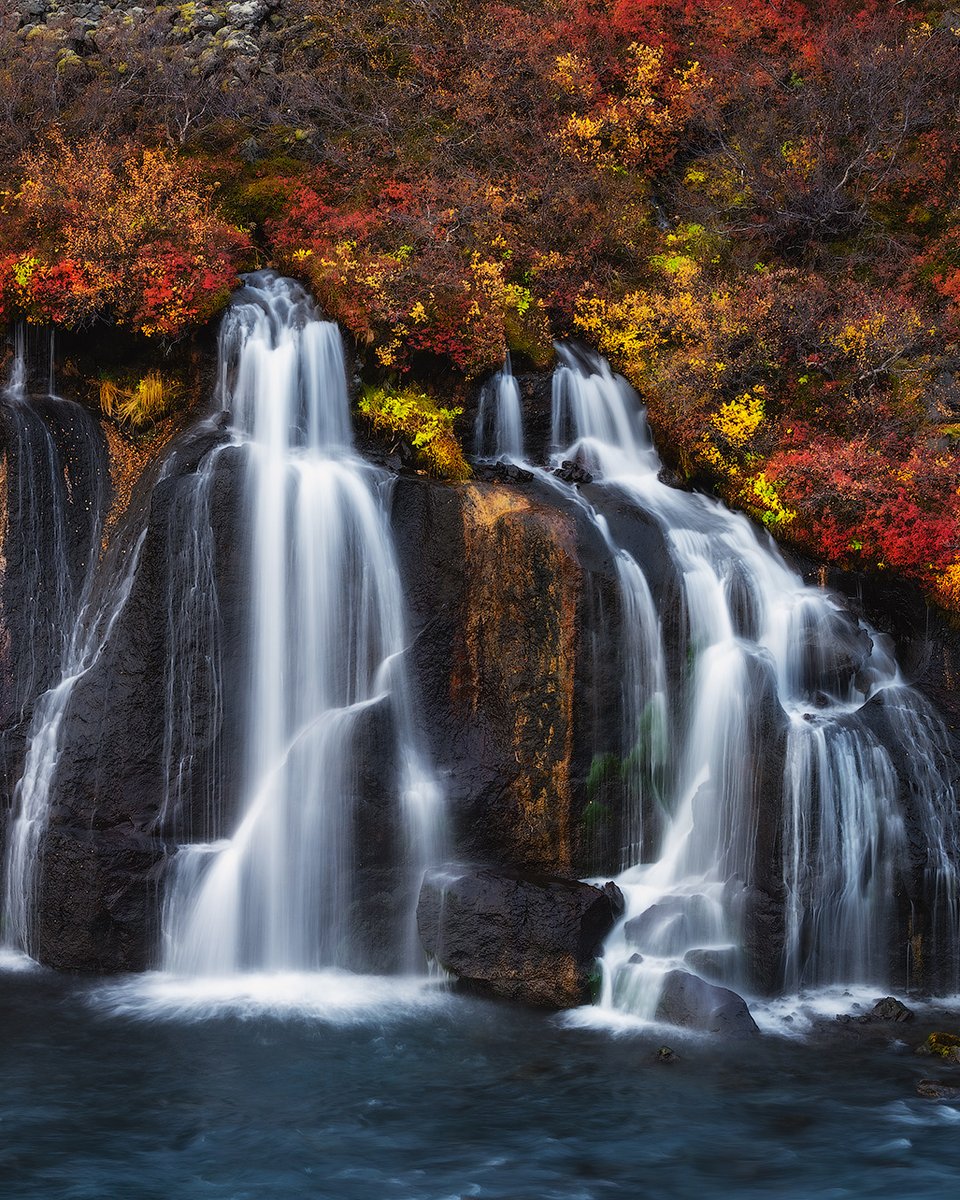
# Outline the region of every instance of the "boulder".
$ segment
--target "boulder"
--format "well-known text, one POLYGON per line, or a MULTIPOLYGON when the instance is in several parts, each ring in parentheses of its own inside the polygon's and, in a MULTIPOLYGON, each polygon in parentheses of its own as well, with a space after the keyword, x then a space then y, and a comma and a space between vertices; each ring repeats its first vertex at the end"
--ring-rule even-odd
POLYGON ((878 1001, 870 1012, 860 1017, 860 1023, 891 1022, 903 1022, 913 1018, 913 1012, 899 1000, 892 996, 888 996, 878 1001))
POLYGON ((923 1056, 935 1056, 947 1062, 960 1064, 960 1036, 947 1033, 935 1032, 930 1034, 924 1043, 916 1049, 916 1054, 923 1056))
POLYGON ((709 983, 682 969, 675 969, 667 972, 656 1011, 656 1019, 661 1022, 695 1030, 720 1034, 730 1037, 748 1037, 758 1034, 759 1030, 743 998, 731 990, 709 983))
POLYGON ((960 1101, 960 1087, 940 1081, 927 1079, 918 1081, 916 1088, 918 1095, 931 1099, 955 1101, 960 1101))
POLYGON ((416 914, 424 951, 472 992, 557 1010, 590 1002, 596 968, 595 959, 603 940, 623 910, 623 896, 612 882, 601 888, 575 880, 503 870, 449 866, 429 871, 424 880, 416 914))
POLYGON ((712 947, 691 949, 684 954, 684 962, 699 976, 713 981, 728 980, 735 975, 739 967, 740 953, 736 946, 712 947))
POLYGON ((719 914, 704 895, 696 894, 688 896, 671 896, 653 905, 624 925, 624 932, 627 942, 642 952, 659 955, 676 953, 705 935, 714 933, 719 921, 719 914))

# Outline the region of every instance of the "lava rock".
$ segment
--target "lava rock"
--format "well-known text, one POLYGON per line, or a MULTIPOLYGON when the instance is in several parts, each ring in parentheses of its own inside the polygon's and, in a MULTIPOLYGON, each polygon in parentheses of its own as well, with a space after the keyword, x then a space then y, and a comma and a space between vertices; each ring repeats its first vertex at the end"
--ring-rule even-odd
POLYGON ((574 880, 486 868, 450 866, 429 871, 424 879, 416 916, 424 951, 471 991, 540 1007, 561 1009, 589 1002, 597 952, 623 907, 623 897, 612 882, 601 888, 574 880))
POLYGON ((565 482, 577 485, 585 485, 593 482, 593 476, 580 464, 570 460, 564 460, 560 467, 555 469, 553 474, 565 482))
POLYGON ((878 1001, 870 1012, 859 1017, 860 1023, 891 1022, 904 1022, 913 1018, 913 1011, 896 998, 888 996, 878 1001))
POLYGON ((743 998, 730 990, 707 982, 681 968, 667 972, 656 1012, 656 1020, 682 1027, 739 1038, 757 1035, 759 1030, 743 998))
POLYGON ((951 1085, 941 1081, 924 1079, 918 1082, 915 1089, 919 1095, 925 1098, 941 1100, 960 1101, 960 1086, 951 1085))

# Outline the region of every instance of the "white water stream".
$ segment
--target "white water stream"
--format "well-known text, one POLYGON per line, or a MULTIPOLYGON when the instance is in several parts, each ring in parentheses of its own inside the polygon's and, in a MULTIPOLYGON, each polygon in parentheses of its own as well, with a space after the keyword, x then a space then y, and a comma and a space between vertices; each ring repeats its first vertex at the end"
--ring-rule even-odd
MULTIPOLYGON (((36 953, 34 918, 40 841, 47 825, 51 794, 59 760, 61 724, 75 685, 97 660, 130 591, 139 548, 130 556, 128 568, 106 600, 93 598, 103 515, 103 495, 91 496, 85 516, 85 555, 78 572, 69 548, 70 476, 48 427, 36 412, 29 394, 24 337, 17 335, 13 364, 2 398, 14 431, 11 450, 17 495, 8 500, 8 509, 18 515, 17 526, 6 534, 24 541, 27 559, 18 563, 24 605, 28 605, 31 624, 17 650, 20 702, 35 701, 29 726, 24 770, 14 790, 13 809, 6 837, 0 946, 7 951, 36 953), (38 642, 46 648, 46 671, 53 670, 53 683, 46 687, 36 653, 38 642)), ((93 438, 95 424, 81 409, 53 395, 52 341, 49 372, 50 402, 75 417, 82 437, 93 438)), ((100 485, 99 471, 90 469, 95 487, 100 485)))
MULTIPOLYGON (((249 680, 246 759, 239 818, 212 841, 180 846, 163 916, 164 968, 182 975, 227 976, 249 971, 300 971, 351 965, 353 887, 362 846, 356 845, 356 772, 363 718, 378 710, 388 722, 397 752, 393 786, 404 843, 399 852, 415 889, 425 867, 440 856, 441 818, 438 788, 419 744, 405 665, 404 606, 384 501, 389 479, 354 454, 343 352, 337 326, 318 319, 311 301, 297 284, 270 276, 254 277, 226 316, 220 340, 222 405, 230 414, 233 444, 244 456, 244 492, 250 521, 249 680)), ((410 921, 411 941, 403 957, 411 968, 418 960, 410 921)))
POLYGON ((907 817, 891 750, 860 710, 882 704, 905 745, 912 821, 926 848, 925 889, 938 916, 927 943, 957 955, 959 838, 956 797, 944 772, 945 732, 929 705, 903 681, 887 640, 851 615, 831 593, 804 584, 768 539, 744 518, 707 497, 673 489, 660 480, 661 468, 637 394, 601 360, 560 347, 553 392, 551 461, 578 463, 606 490, 618 492, 660 526, 679 585, 687 677, 667 684, 663 614, 656 614, 642 565, 612 539, 606 521, 573 489, 543 471, 539 476, 577 499, 615 552, 624 618, 623 644, 625 735, 622 773, 633 816, 625 836, 631 863, 617 881, 627 897, 627 913, 605 947, 602 1005, 653 1020, 666 971, 680 967, 745 990, 750 984, 745 944, 757 913, 757 839, 762 819, 781 828, 775 887, 783 916, 780 985, 790 992, 839 983, 881 985, 889 975, 896 880, 909 872, 907 817), (764 768, 771 754, 783 758, 782 779, 764 768))

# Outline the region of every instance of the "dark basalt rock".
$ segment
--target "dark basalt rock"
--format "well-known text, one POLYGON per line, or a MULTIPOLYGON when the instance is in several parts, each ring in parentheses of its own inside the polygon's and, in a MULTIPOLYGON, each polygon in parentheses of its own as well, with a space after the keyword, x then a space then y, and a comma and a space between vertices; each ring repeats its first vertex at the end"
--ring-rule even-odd
POLYGON ((916 1086, 917 1094, 925 1098, 952 1101, 960 1101, 960 1087, 936 1080, 919 1080, 916 1086))
POLYGON ((585 485, 593 482, 593 477, 581 464, 568 460, 564 460, 559 468, 554 470, 554 475, 565 482, 577 485, 585 485))
POLYGON ((36 922, 37 956, 44 964, 62 970, 97 971, 141 971, 154 964, 160 883, 167 854, 163 842, 129 830, 101 833, 52 828, 41 839, 39 883, 36 922))
POLYGON ((473 473, 473 479, 484 482, 507 483, 530 483, 534 478, 534 473, 514 463, 507 461, 501 461, 494 463, 480 463, 474 466, 473 473))
POLYGON ((912 1010, 894 997, 888 996, 878 1001, 870 1012, 859 1017, 860 1023, 891 1022, 904 1022, 912 1019, 914 1015, 912 1010))
POLYGON ((615 562, 603 540, 578 506, 541 480, 523 484, 474 483, 458 486, 401 477, 394 486, 392 521, 412 636, 409 661, 419 696, 423 730, 444 785, 454 853, 463 859, 564 876, 593 874, 620 869, 625 805, 618 794, 593 807, 601 819, 588 822, 584 815, 592 799, 586 786, 595 754, 624 754, 618 653, 620 615, 615 562))
POLYGON ((489 869, 451 866, 427 872, 416 915, 424 951, 472 992, 557 1010, 589 1002, 596 954, 623 907, 623 897, 612 882, 601 888, 574 880, 489 869))
POLYGON ((707 982, 679 968, 667 973, 656 1013, 656 1020, 673 1025, 737 1038, 757 1035, 759 1030, 744 1000, 733 991, 707 982))

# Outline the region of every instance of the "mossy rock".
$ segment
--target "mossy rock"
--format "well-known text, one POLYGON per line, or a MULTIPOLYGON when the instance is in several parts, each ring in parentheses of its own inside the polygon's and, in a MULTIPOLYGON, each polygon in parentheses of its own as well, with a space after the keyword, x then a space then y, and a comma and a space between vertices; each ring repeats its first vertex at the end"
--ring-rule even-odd
POLYGON ((930 1034, 924 1043, 915 1052, 920 1055, 932 1055, 945 1061, 960 1064, 960 1035, 940 1032, 935 1032, 930 1034))

